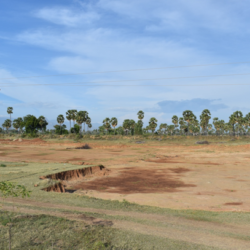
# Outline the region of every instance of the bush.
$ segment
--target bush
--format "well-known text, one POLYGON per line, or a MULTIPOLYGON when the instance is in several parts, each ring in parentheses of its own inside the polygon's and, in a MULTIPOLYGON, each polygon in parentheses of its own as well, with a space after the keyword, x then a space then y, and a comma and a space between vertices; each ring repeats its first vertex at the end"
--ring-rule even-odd
POLYGON ((84 137, 80 134, 77 134, 75 137, 76 140, 79 140, 83 138, 84 137))
POLYGON ((71 128, 70 132, 72 133, 79 134, 80 130, 80 126, 77 124, 75 124, 73 128, 71 128))

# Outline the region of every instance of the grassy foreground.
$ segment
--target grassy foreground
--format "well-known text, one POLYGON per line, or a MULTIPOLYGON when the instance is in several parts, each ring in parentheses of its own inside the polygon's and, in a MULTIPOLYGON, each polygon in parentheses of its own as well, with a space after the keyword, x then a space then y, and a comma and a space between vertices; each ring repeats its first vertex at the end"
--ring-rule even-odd
MULTIPOLYGON (((218 248, 207 247, 197 244, 193 244, 182 241, 177 241, 169 239, 164 239, 160 237, 150 236, 146 236, 141 234, 133 233, 127 231, 114 229, 106 226, 90 226, 80 222, 67 220, 67 219, 50 216, 42 215, 33 216, 27 215, 13 214, 14 218, 13 222, 14 222, 12 241, 12 249, 24 250, 31 249, 44 250, 51 249, 98 250, 107 249, 119 250, 124 249, 128 250, 151 249, 167 249, 172 250, 176 249, 185 250, 191 249, 198 250, 202 249, 206 250, 218 248)), ((0 249, 8 249, 8 240, 7 227, 5 227, 9 213, 0 212, 0 221, 2 225, 0 227, 0 249)))

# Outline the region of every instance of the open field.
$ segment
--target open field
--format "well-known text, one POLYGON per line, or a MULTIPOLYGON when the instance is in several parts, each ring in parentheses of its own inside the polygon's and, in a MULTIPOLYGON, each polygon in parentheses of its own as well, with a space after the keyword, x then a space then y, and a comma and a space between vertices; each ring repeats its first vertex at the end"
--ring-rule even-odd
MULTIPOLYGON (((43 140, 39 139, 18 141, 0 140, 0 160, 3 165, 0 169, 0 181, 12 181, 26 186, 32 193, 29 199, 4 199, 2 210, 9 211, 14 208, 15 213, 38 215, 29 219, 16 222, 19 226, 23 223, 37 224, 28 220, 41 220, 40 214, 44 214, 44 221, 49 216, 64 218, 66 225, 70 219, 82 225, 89 225, 91 229, 99 233, 100 226, 108 231, 102 230, 101 237, 106 237, 107 241, 100 240, 104 245, 104 249, 250 249, 250 217, 249 174, 250 152, 250 138, 240 138, 233 141, 228 137, 186 138, 169 138, 161 140, 145 140, 140 145, 133 137, 122 140, 84 140, 77 142, 66 140, 43 140), (41 190, 60 182, 66 187, 66 193, 48 192, 41 190), (86 175, 79 175, 83 168, 100 165, 105 166, 101 171, 86 175), (194 142, 204 139, 210 141, 208 145, 199 145, 194 142), (74 149, 86 143, 92 148, 90 149, 74 149), (58 178, 54 174, 72 170, 79 170, 69 172, 58 178)), ((75 249, 91 249, 95 245, 83 246, 79 243, 75 249)), ((54 249, 70 249, 55 243, 54 249)), ((46 249, 38 245, 36 249, 46 249)), ((78 230, 74 237, 79 237, 78 230)), ((58 243, 63 241, 58 238, 58 243)))

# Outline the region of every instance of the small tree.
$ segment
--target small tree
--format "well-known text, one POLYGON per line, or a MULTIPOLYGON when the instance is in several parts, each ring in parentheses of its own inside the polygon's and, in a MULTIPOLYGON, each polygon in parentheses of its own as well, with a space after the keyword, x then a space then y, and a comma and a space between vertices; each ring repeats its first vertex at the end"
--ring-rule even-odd
POLYGON ((156 130, 158 120, 156 118, 152 117, 149 122, 149 126, 151 131, 152 131, 152 136, 154 134, 155 128, 156 130))
MULTIPOLYGON (((59 116, 58 114, 57 121, 59 123, 60 127, 61 129, 61 127, 64 122, 64 120, 65 120, 63 115, 61 113, 59 116)), ((61 130, 62 132, 62 129, 61 130)))
POLYGON ((116 133, 115 129, 116 125, 117 127, 118 121, 116 117, 112 117, 114 118, 111 118, 111 124, 114 128, 114 135, 116 133))
POLYGON ((103 121, 103 126, 106 130, 108 135, 109 128, 110 129, 111 128, 110 125, 110 118, 105 118, 103 121))
POLYGON ((10 116, 10 122, 11 120, 11 115, 13 112, 13 107, 8 107, 7 110, 7 112, 10 116))
POLYGON ((10 119, 6 119, 2 126, 6 128, 8 134, 8 131, 11 126, 11 120, 10 119))

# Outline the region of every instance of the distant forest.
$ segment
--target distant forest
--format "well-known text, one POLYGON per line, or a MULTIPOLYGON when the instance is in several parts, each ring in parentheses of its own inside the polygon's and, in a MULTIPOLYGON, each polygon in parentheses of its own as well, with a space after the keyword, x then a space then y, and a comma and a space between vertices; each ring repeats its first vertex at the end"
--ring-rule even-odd
POLYGON ((58 125, 54 125, 54 129, 50 130, 47 129, 48 122, 44 116, 36 117, 33 115, 27 115, 24 117, 19 117, 12 121, 11 116, 13 113, 13 107, 8 107, 6 112, 10 115, 10 119, 5 120, 0 131, 3 134, 18 134, 34 136, 41 134, 56 134, 60 135, 75 134, 81 135, 85 134, 120 135, 141 135, 146 134, 183 135, 221 135, 225 134, 232 135, 247 135, 250 131, 250 112, 244 117, 241 111, 236 111, 230 115, 229 120, 226 122, 216 117, 211 121, 211 112, 207 109, 203 110, 199 121, 190 109, 183 112, 182 117, 177 117, 175 114, 172 118, 172 124, 162 123, 158 125, 158 121, 156 118, 152 117, 146 125, 144 125, 144 112, 140 111, 137 113, 138 121, 131 119, 125 119, 122 124, 122 126, 117 127, 118 123, 118 119, 116 117, 110 118, 105 118, 103 121, 103 125, 97 129, 91 130, 92 126, 90 117, 87 111, 68 110, 64 118, 63 114, 58 115, 57 120, 58 125), (65 124, 65 117, 69 122, 69 130, 65 124))

